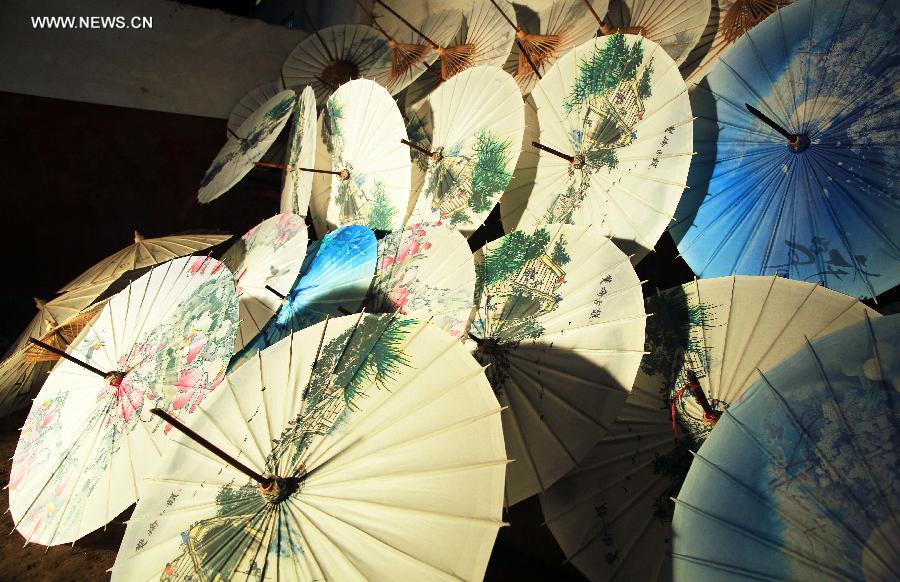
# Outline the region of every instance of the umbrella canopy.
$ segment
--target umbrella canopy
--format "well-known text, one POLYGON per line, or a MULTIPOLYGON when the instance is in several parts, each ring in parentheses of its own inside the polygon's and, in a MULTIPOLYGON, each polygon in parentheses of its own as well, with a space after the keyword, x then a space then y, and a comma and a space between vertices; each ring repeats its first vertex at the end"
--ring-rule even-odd
POLYGON ((857 300, 815 285, 773 277, 730 277, 696 281, 664 292, 648 299, 647 353, 642 361, 634 387, 607 437, 603 438, 572 472, 550 488, 541 501, 546 522, 569 560, 591 580, 655 580, 671 578, 670 545, 672 537, 670 497, 676 494, 691 463, 691 453, 706 438, 724 408, 737 401, 755 379, 755 369, 776 363, 805 341, 862 321, 868 315, 879 316, 857 300))
POLYGON ((235 354, 229 365, 230 369, 236 369, 258 352, 292 333, 322 321, 327 317, 355 312, 363 301, 372 281, 377 259, 377 242, 373 232, 366 227, 351 225, 334 231, 309 246, 298 276, 282 300, 277 312, 243 348, 235 354))
MULTIPOLYGON (((557 59, 594 37, 597 29, 597 23, 590 9, 602 14, 606 11, 607 0, 598 0, 591 2, 591 9, 585 5, 585 0, 558 0, 543 8, 536 16, 536 22, 526 23, 519 18, 516 33, 518 42, 513 45, 510 56, 503 68, 514 77, 524 95, 528 95, 539 79, 534 67, 542 77, 557 59)), ((495 0, 499 3, 503 0, 495 0)))
POLYGON ((612 242, 582 227, 552 225, 532 231, 516 231, 486 245, 476 256, 476 313, 469 334, 476 345, 475 358, 490 366, 486 371, 500 403, 504 406, 503 425, 510 457, 515 460, 507 472, 506 503, 512 505, 547 488, 571 469, 609 429, 633 383, 643 352, 645 316, 640 282, 627 257, 612 242))
POLYGON ((654 247, 674 213, 683 190, 692 154, 692 116, 686 87, 674 62, 659 45, 638 36, 615 34, 586 42, 556 62, 531 93, 540 132, 522 151, 514 180, 501 204, 501 217, 506 231, 557 222, 588 226, 613 238, 626 253, 636 255, 636 261, 654 247))
POLYGON ((284 213, 292 213, 303 217, 307 216, 312 188, 313 172, 301 170, 303 168, 309 169, 314 167, 316 155, 317 134, 315 93, 311 87, 306 86, 300 95, 298 102, 291 119, 291 128, 288 144, 285 173, 283 179, 280 211, 284 213))
POLYGON ((390 233, 378 242, 378 260, 374 278, 365 302, 365 311, 377 313, 396 313, 427 321, 455 337, 464 336, 472 312, 475 287, 475 272, 472 254, 465 238, 458 232, 448 229, 439 222, 434 224, 414 223, 403 230, 390 233))
POLYGON ((412 215, 412 221, 440 221, 469 235, 483 224, 510 182, 521 147, 524 124, 523 107, 518 88, 510 75, 497 68, 480 66, 468 69, 444 83, 410 114, 409 135, 415 145, 410 150, 422 175, 422 183, 412 215))
POLYGON ((229 138, 217 155, 201 180, 198 199, 201 203, 209 203, 224 194, 253 169, 256 163, 260 161, 273 144, 290 117, 297 103, 297 94, 292 90, 286 90, 278 93, 262 105, 249 117, 243 122, 237 131, 229 132, 229 138))
POLYGON ((314 180, 311 207, 313 221, 318 233, 323 233, 338 226, 349 224, 364 224, 375 230, 394 230, 402 225, 409 198, 411 163, 408 147, 402 142, 407 136, 402 115, 388 92, 374 81, 360 79, 342 85, 329 99, 322 120, 322 139, 320 160, 332 157, 328 166, 331 175, 321 174, 324 178, 314 180))
POLYGON ((61 289, 59 293, 65 293, 81 288, 84 294, 76 296, 80 298, 91 297, 90 301, 82 306, 86 306, 100 295, 103 290, 128 271, 150 267, 172 259, 204 250, 232 238, 227 234, 192 234, 174 235, 149 239, 145 239, 139 232, 135 231, 133 244, 100 261, 61 289), (97 286, 96 294, 91 295, 93 291, 84 288, 97 286))
POLYGON ((70 357, 59 362, 39 392, 19 438, 10 475, 10 510, 17 529, 28 541, 50 546, 74 541, 108 522, 138 498, 140 480, 155 468, 165 426, 147 413, 154 405, 183 416, 194 412, 208 393, 220 383, 233 348, 238 316, 238 303, 231 274, 222 264, 208 257, 184 257, 156 267, 110 299, 94 321, 67 350, 70 357))
POLYGON ((613 34, 619 31, 640 35, 658 44, 679 66, 684 61, 703 35, 710 19, 712 0, 610 0, 608 9, 600 29, 602 34, 613 34))
POLYGON ((700 37, 695 47, 683 62, 681 67, 686 83, 690 86, 700 83, 723 52, 736 40, 748 30, 762 21, 780 7, 789 4, 792 0, 717 0, 711 3, 710 24, 700 37))
MULTIPOLYGON (((233 135, 237 135, 242 124, 256 111, 269 100, 281 92, 287 89, 281 81, 277 80, 259 86, 252 89, 240 99, 229 114, 226 133, 226 139, 233 135)), ((285 157, 286 149, 286 143, 281 134, 263 155, 262 160, 274 163, 280 162, 285 157)))
POLYGON ((220 394, 213 395, 203 415, 191 420, 191 428, 228 455, 248 464, 268 485, 260 483, 187 438, 175 436, 158 474, 147 481, 147 492, 132 516, 113 570, 113 580, 258 579, 316 580, 482 579, 500 523, 506 458, 498 404, 483 373, 459 342, 430 325, 387 315, 365 315, 333 319, 293 335, 259 353, 241 369, 228 375, 220 394))
POLYGON ((900 117, 900 95, 895 88, 900 79, 897 36, 900 6, 880 0, 804 0, 793 3, 745 34, 726 52, 694 93, 712 103, 713 114, 702 119, 690 184, 692 196, 683 202, 671 231, 682 256, 697 275, 703 278, 732 274, 773 274, 814 282, 857 297, 873 297, 900 283, 900 200, 896 193, 900 178, 900 155, 892 127, 900 117), (782 47, 778 50, 760 51, 761 46, 782 47))
POLYGON ((305 222, 300 216, 284 213, 267 219, 252 228, 223 255, 222 261, 235 276, 235 285, 240 304, 240 322, 236 336, 236 351, 241 349, 260 332, 282 305, 282 300, 290 291, 302 267, 307 246, 307 234, 305 222))
POLYGON ((741 401, 732 406, 697 455, 676 502, 673 526, 673 574, 679 579, 896 580, 900 575, 900 555, 897 545, 900 496, 897 405, 900 401, 900 315, 870 320, 802 346, 792 357, 773 369, 763 370, 741 401))
POLYGON ((330 26, 316 31, 305 39, 289 54, 280 72, 289 87, 310 86, 314 89, 318 105, 322 106, 332 93, 342 85, 354 79, 366 78, 379 83, 393 95, 404 88, 405 78, 391 79, 391 51, 383 34, 372 27, 354 24, 330 26))

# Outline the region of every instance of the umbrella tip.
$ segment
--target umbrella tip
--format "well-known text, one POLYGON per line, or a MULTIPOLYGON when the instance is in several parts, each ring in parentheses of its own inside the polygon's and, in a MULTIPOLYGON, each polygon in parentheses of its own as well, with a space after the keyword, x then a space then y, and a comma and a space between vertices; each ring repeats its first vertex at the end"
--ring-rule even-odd
POLYGON ((46 305, 46 301, 42 299, 37 297, 33 297, 34 303, 37 309, 39 310, 43 309, 46 305))
POLYGON ((141 243, 144 239, 143 235, 138 231, 136 229, 134 232, 134 243, 137 244, 141 243))

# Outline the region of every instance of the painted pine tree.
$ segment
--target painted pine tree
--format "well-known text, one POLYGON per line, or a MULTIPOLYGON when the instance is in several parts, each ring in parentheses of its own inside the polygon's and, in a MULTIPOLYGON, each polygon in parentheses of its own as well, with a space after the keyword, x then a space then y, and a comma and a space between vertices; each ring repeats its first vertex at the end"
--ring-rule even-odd
POLYGON ((486 212, 491 209, 496 198, 505 191, 512 177, 512 173, 508 168, 511 161, 511 156, 508 151, 510 145, 508 141, 501 142, 487 130, 482 130, 477 136, 474 148, 475 160, 472 174, 471 195, 469 201, 469 207, 476 213, 486 212))
POLYGON ((392 222, 397 212, 384 192, 384 187, 382 182, 379 181, 375 183, 372 206, 367 221, 367 226, 373 230, 380 230, 384 231, 391 230, 392 226, 392 222))
MULTIPOLYGON (((641 39, 629 47, 623 34, 616 34, 605 37, 609 39, 602 48, 594 52, 579 64, 578 77, 564 103, 565 110, 570 111, 579 107, 593 97, 614 89, 622 80, 637 78, 638 69, 643 59, 643 49, 641 39)), ((639 93, 642 99, 650 96, 650 76, 652 72, 652 60, 645 68, 638 83, 639 93)))

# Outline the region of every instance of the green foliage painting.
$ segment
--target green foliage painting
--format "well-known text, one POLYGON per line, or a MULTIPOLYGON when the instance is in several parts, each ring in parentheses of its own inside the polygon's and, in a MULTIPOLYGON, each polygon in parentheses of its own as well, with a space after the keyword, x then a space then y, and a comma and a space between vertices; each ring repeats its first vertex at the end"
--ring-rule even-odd
POLYGON ((566 249, 567 244, 564 237, 560 235, 560 238, 555 242, 551 257, 552 261, 561 267, 570 262, 571 258, 566 249))
MULTIPOLYGON (((483 267, 485 279, 484 286, 490 286, 505 279, 518 270, 528 262, 541 256, 545 251, 549 243, 550 235, 548 231, 542 228, 537 230, 531 235, 521 231, 514 231, 502 239, 500 245, 485 256, 483 267)), ((476 283, 477 288, 481 286, 476 283)))
POLYGON ((476 138, 476 142, 474 147, 475 159, 472 175, 471 195, 468 206, 477 213, 486 212, 492 207, 496 196, 504 191, 512 178, 512 174, 507 168, 511 161, 511 157, 508 151, 510 145, 508 141, 502 142, 486 130, 482 130, 476 138))
MULTIPOLYGON (((580 63, 578 77, 564 103, 565 110, 570 111, 582 105, 592 97, 613 89, 623 80, 636 78, 643 56, 642 41, 639 40, 629 47, 623 34, 615 34, 608 37, 608 41, 605 46, 580 63)), ((644 70, 638 85, 641 98, 647 98, 650 94, 649 80, 652 69, 652 60, 644 70)))
POLYGON ((386 196, 383 185, 380 181, 375 183, 375 189, 372 206, 367 222, 367 226, 373 230, 391 230, 392 226, 392 220, 396 214, 396 210, 386 196))

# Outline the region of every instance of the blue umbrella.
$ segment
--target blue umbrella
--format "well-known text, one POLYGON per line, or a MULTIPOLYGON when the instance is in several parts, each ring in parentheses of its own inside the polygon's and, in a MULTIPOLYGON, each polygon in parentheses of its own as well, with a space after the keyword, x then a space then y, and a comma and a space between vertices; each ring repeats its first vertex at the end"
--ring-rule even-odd
POLYGON ((277 312, 253 339, 234 355, 229 365, 229 371, 237 368, 259 351, 275 343, 294 332, 323 321, 327 316, 346 314, 356 311, 365 297, 373 278, 377 259, 377 243, 374 233, 366 226, 350 225, 335 230, 309 246, 300 274, 277 312))
POLYGON ((774 13, 738 40, 723 56, 692 96, 692 105, 698 118, 695 128, 695 159, 688 181, 689 187, 670 229, 683 257, 700 278, 737 274, 782 276, 821 284, 856 297, 873 297, 900 283, 900 154, 896 134, 900 120, 900 56, 897 39, 899 4, 892 0, 800 0, 774 13))
POLYGON ((808 344, 771 371, 765 371, 740 402, 732 404, 698 452, 677 499, 673 523, 673 578, 692 580, 900 580, 900 550, 896 544, 900 530, 900 472, 898 420, 900 401, 900 314, 858 324, 808 344))

